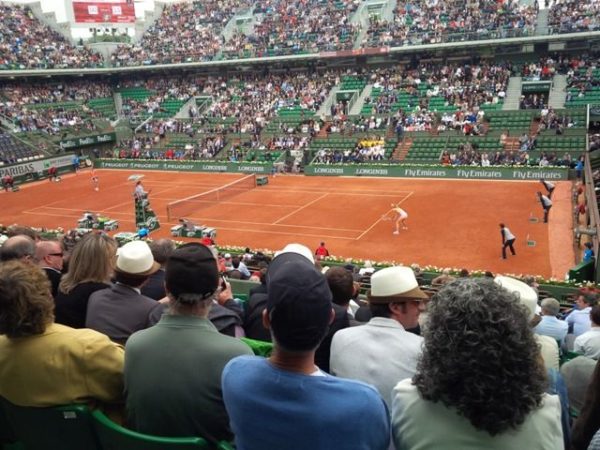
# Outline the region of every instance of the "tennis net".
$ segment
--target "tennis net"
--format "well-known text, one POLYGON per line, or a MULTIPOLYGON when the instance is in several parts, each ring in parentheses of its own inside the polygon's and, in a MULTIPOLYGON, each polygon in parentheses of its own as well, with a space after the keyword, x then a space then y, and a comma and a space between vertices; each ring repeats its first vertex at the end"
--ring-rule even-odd
POLYGON ((252 174, 240 179, 217 188, 179 200, 172 202, 167 205, 167 212, 168 220, 176 219, 187 216, 189 214, 231 198, 240 194, 248 191, 256 187, 256 176, 252 174))

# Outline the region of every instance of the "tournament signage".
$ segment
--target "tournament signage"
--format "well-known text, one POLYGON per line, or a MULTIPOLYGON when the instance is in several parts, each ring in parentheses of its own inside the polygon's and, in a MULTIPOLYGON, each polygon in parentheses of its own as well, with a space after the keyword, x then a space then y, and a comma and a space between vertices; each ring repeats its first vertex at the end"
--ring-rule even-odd
POLYGON ((10 175, 14 178, 21 177, 41 173, 48 169, 50 167, 54 167, 59 168, 72 165, 73 156, 70 154, 62 156, 31 161, 24 163, 0 167, 0 178, 6 175, 10 175))
POLYGON ((546 168, 542 169, 534 167, 529 168, 525 167, 471 167, 467 166, 463 168, 457 167, 428 166, 375 165, 355 164, 357 165, 310 165, 305 168, 305 175, 332 176, 365 176, 415 178, 477 179, 529 180, 538 180, 542 178, 549 180, 567 180, 570 171, 566 168, 546 168))
POLYGON ((108 143, 116 141, 116 135, 113 131, 112 133, 107 133, 95 135, 91 135, 65 140, 60 142, 60 147, 64 150, 68 150, 81 147, 101 144, 108 143))
POLYGON ((196 172, 225 172, 248 173, 267 174, 271 173, 273 165, 269 163, 261 164, 222 162, 193 161, 189 160, 178 161, 176 160, 137 160, 115 159, 100 159, 95 162, 96 167, 100 168, 109 169, 144 170, 158 170, 173 171, 196 172))
POLYGON ((75 23, 93 24, 97 23, 108 24, 131 24, 135 23, 135 6, 133 0, 72 0, 75 23))

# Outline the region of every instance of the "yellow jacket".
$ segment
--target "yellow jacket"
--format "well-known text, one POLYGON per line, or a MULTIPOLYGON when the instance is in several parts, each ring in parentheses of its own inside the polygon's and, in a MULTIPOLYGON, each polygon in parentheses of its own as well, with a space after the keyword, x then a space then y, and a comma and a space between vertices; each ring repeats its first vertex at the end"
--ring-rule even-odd
POLYGON ((107 336, 89 329, 75 329, 55 323, 49 325, 43 334, 23 338, 9 339, 5 336, 0 336, 0 396, 19 406, 43 407, 74 403, 86 403, 96 400, 109 403, 121 402, 123 397, 123 377, 124 351, 123 347, 110 341, 107 336))

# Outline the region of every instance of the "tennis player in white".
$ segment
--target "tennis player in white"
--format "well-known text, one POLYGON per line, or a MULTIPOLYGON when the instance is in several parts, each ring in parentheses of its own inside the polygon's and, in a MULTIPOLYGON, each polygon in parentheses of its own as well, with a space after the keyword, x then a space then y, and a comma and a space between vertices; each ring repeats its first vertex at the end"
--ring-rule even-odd
POLYGON ((400 226, 401 224, 403 229, 408 230, 407 221, 408 217, 408 213, 397 204, 391 204, 392 208, 381 218, 384 220, 391 220, 395 222, 395 230, 392 234, 399 234, 400 226))

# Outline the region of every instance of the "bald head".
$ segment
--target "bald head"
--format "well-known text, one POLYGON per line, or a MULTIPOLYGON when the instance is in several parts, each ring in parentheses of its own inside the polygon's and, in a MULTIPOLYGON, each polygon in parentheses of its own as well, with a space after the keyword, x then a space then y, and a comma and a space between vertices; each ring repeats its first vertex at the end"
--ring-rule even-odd
POLYGON ((36 243, 36 249, 35 258, 38 265, 43 268, 48 267, 61 271, 63 267, 63 251, 60 242, 51 240, 46 241, 40 241, 36 243))
POLYGON ((35 242, 31 237, 24 235, 18 235, 8 238, 0 249, 0 261, 19 260, 30 261, 34 261, 36 250, 35 242))

